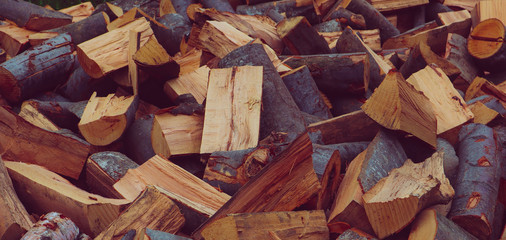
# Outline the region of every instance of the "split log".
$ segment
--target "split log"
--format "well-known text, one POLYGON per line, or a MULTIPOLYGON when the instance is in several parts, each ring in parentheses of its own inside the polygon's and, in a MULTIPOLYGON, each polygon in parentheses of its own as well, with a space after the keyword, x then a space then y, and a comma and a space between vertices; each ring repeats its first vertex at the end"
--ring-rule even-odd
POLYGON ((13 181, 14 186, 22 201, 28 208, 29 211, 41 214, 51 211, 58 211, 73 220, 76 224, 82 228, 85 233, 95 236, 103 230, 115 219, 119 216, 124 206, 131 202, 124 199, 111 199, 86 192, 73 185, 62 177, 37 165, 28 164, 19 162, 4 162, 13 181))
POLYGON ((29 34, 28 39, 31 46, 35 46, 39 45, 43 42, 47 40, 55 37, 59 35, 58 33, 48 32, 39 32, 37 33, 29 34))
POLYGON ((503 70, 503 67, 506 62, 506 45, 503 40, 506 35, 505 25, 499 20, 494 18, 492 19, 488 19, 479 23, 472 31, 468 39, 467 48, 470 55, 474 57, 476 63, 480 69, 491 72, 499 72, 503 70))
POLYGON ((149 114, 139 118, 135 120, 125 133, 123 141, 125 144, 125 153, 133 160, 138 164, 142 164, 148 160, 152 157, 156 155, 152 147, 151 140, 151 133, 153 124, 154 114, 149 114))
POLYGON ((476 238, 467 232, 459 226, 450 220, 438 213, 433 209, 427 209, 418 214, 418 215, 413 223, 409 237, 410 239, 417 240, 423 240, 448 239, 476 240, 476 238))
POLYGON ((478 97, 471 100, 467 102, 468 106, 476 103, 479 102, 483 103, 485 106, 497 112, 502 116, 506 116, 506 109, 501 100, 493 96, 488 95, 485 95, 478 97))
POLYGON ((360 230, 355 228, 352 228, 345 231, 341 234, 339 236, 337 239, 340 240, 378 240, 375 237, 360 230))
POLYGON ((127 51, 129 40, 128 35, 130 30, 134 30, 141 33, 140 46, 144 45, 153 33, 149 25, 149 22, 143 18, 140 18, 119 28, 82 43, 77 46, 77 53, 79 61, 84 70, 93 78, 99 78, 115 70, 119 69, 128 65, 127 51))
POLYGON ((95 10, 92 3, 90 2, 84 2, 67 8, 61 9, 58 11, 67 14, 73 17, 71 22, 78 22, 92 15, 93 11, 95 10))
POLYGON ((277 24, 277 30, 280 37, 291 52, 296 55, 326 54, 330 53, 330 48, 326 42, 311 25, 304 16, 297 17, 286 19, 277 24))
MULTIPOLYGON (((329 158, 324 155, 324 161, 318 161, 318 156, 320 155, 314 154, 312 155, 313 161, 313 168, 317 174, 319 178, 322 188, 318 193, 316 200, 316 209, 325 211, 330 210, 332 204, 335 199, 339 187, 342 180, 341 175, 341 169, 342 163, 339 151, 333 151, 329 158), (322 176, 318 175, 318 167, 314 162, 323 162, 326 161, 322 176)), ((314 143, 313 146, 317 146, 314 143)))
POLYGON ((151 132, 151 140, 152 148, 156 154, 163 156, 163 157, 168 158, 172 155, 197 154, 200 153, 203 129, 204 125, 204 116, 197 114, 186 115, 182 114, 178 115, 172 113, 169 111, 161 110, 154 115, 153 124, 151 132))
POLYGON ((67 98, 71 101, 81 101, 88 100, 95 91, 100 92, 98 93, 103 94, 114 91, 113 89, 117 89, 117 84, 113 81, 107 81, 105 78, 95 79, 88 75, 84 70, 80 64, 75 64, 74 69, 70 74, 67 81, 58 89, 58 93, 67 98))
POLYGON ((364 95, 368 88, 370 76, 370 60, 367 54, 363 53, 354 53, 350 54, 328 54, 320 55, 298 56, 281 56, 280 59, 284 61, 285 64, 294 69, 306 65, 309 69, 319 89, 328 96, 332 96, 338 94, 356 94, 364 95))
POLYGON ((366 149, 370 142, 366 141, 361 142, 349 142, 345 143, 335 144, 322 145, 313 143, 313 167, 320 180, 321 179, 328 163, 336 151, 339 152, 340 164, 340 169, 345 169, 358 154, 362 152, 366 149))
POLYGON ((444 74, 451 79, 455 79, 455 77, 461 73, 459 68, 447 60, 434 53, 427 44, 423 42, 419 42, 410 52, 409 57, 399 70, 405 79, 409 78, 412 74, 421 70, 425 68, 429 65, 434 64, 443 70, 444 74))
POLYGON ((44 31, 50 33, 66 33, 70 34, 72 38, 72 42, 77 45, 96 37, 103 34, 107 32, 107 26, 110 22, 109 17, 103 12, 91 16, 81 21, 70 24, 57 28, 44 31))
POLYGON ((293 132, 297 134, 305 131, 305 124, 299 110, 291 96, 264 49, 263 45, 257 44, 250 44, 236 49, 220 60, 218 66, 221 68, 228 68, 236 66, 252 65, 255 66, 263 66, 263 72, 262 103, 263 109, 261 113, 260 124, 260 130, 259 139, 263 139, 272 132, 293 132))
POLYGON ((36 33, 33 31, 18 27, 12 24, 8 24, 6 25, 0 25, 0 47, 3 48, 10 57, 13 57, 27 49, 30 46, 29 41, 29 35, 36 33))
POLYGON ((504 23, 506 22, 506 15, 500 10, 506 8, 506 6, 504 2, 500 0, 488 0, 486 1, 474 1, 475 5, 471 6, 474 8, 471 11, 473 18, 473 27, 476 27, 477 24, 488 19, 495 18, 499 20, 504 23))
POLYGON ((333 12, 329 17, 329 19, 334 19, 338 21, 344 26, 342 26, 343 30, 346 26, 348 26, 356 30, 363 30, 367 28, 366 22, 363 16, 359 14, 354 13, 349 10, 345 8, 340 8, 333 12))
POLYGON ((454 33, 449 33, 448 35, 444 57, 447 60, 459 69, 460 73, 456 80, 461 79, 466 83, 470 84, 480 72, 474 63, 473 59, 467 50, 467 42, 466 38, 454 33))
MULTIPOLYGON (((370 47, 373 51, 378 52, 382 51, 381 50, 381 42, 379 33, 379 29, 375 29, 371 30, 360 30, 356 31, 357 33, 361 38, 366 45, 370 47)), ((327 32, 329 33, 320 32, 319 34, 323 36, 329 45, 330 48, 333 49, 337 46, 337 42, 343 32, 339 31, 340 32, 327 32)))
POLYGON ((390 71, 380 85, 362 107, 362 108, 367 115, 384 127, 394 130, 401 130, 410 133, 429 144, 435 147, 436 145, 437 129, 436 118, 429 99, 421 93, 412 85, 404 80, 401 74, 397 72, 390 71))
POLYGON ((238 30, 231 25, 226 22, 211 21, 207 21, 201 29, 200 33, 198 38, 202 46, 207 50, 216 56, 222 58, 232 51, 252 41, 253 39, 244 33, 238 30))
POLYGON ((70 35, 66 34, 61 35, 46 41, 30 50, 24 52, 5 62, 0 65, 0 94, 10 102, 16 103, 31 97, 39 93, 52 90, 67 79, 75 60, 75 56, 72 53, 75 48, 71 41, 70 35))
POLYGON ((46 238, 58 240, 71 240, 78 239, 79 231, 80 233, 78 226, 69 218, 60 213, 54 212, 49 212, 49 213, 42 215, 32 228, 25 234, 20 239, 24 240, 37 239, 46 239, 46 238))
POLYGON ((211 69, 209 76, 209 84, 206 102, 205 114, 200 153, 210 153, 216 151, 226 151, 246 149, 257 145, 259 137, 260 119, 260 111, 262 96, 262 67, 258 66, 244 66, 225 69, 211 69))
POLYGON ((86 140, 92 144, 98 146, 105 146, 119 139, 130 125, 133 122, 138 105, 138 97, 134 96, 126 97, 117 97, 110 93, 107 97, 96 97, 96 91, 91 97, 82 115, 81 120, 78 125, 80 131, 86 140))
POLYGON ((457 127, 471 120, 474 116, 470 109, 467 106, 464 100, 453 86, 453 84, 443 71, 436 65, 431 64, 423 69, 412 74, 406 81, 414 86, 415 89, 421 92, 429 99, 437 121, 437 134, 441 134, 457 127))
POLYGON ((205 8, 213 8, 219 11, 229 12, 231 13, 235 13, 235 11, 228 0, 201 0, 200 2, 202 3, 205 8))
POLYGON ((162 17, 167 14, 176 13, 180 14, 186 21, 190 21, 187 11, 190 5, 194 4, 196 2, 193 0, 161 0, 160 3, 160 12, 159 16, 162 17))
MULTIPOLYGON (((266 12, 272 9, 280 13, 289 12, 296 12, 296 10, 312 5, 312 1, 304 0, 284 0, 280 1, 274 1, 262 3, 254 5, 239 5, 236 9, 238 14, 253 15, 265 15, 266 12)), ((286 17, 291 17, 290 15, 286 17)))
POLYGON ((329 223, 336 222, 345 222, 368 233, 373 233, 370 223, 364 220, 366 213, 363 207, 362 195, 368 191, 382 179, 387 176, 390 170, 400 167, 404 163, 407 158, 405 153, 395 136, 387 130, 380 130, 374 139, 365 150, 354 159, 348 167, 345 175, 340 185, 335 199, 332 206, 328 220, 329 223))
POLYGON ((118 152, 107 151, 105 152, 100 152, 92 154, 88 159, 86 165, 86 183, 93 191, 102 196, 110 198, 123 198, 112 186, 125 175, 128 169, 133 169, 139 166, 125 155, 118 152))
POLYGON ((417 213, 429 206, 436 204, 447 203, 452 199, 455 193, 449 181, 445 176, 443 168, 443 153, 436 153, 423 162, 415 164, 409 159, 405 162, 403 166, 392 170, 388 176, 377 182, 377 184, 363 195, 364 207, 369 220, 377 236, 382 239, 399 231, 413 221, 417 213))
POLYGON ((479 2, 479 0, 445 0, 443 4, 449 7, 455 7, 466 10, 471 11, 475 8, 477 2, 479 2))
POLYGON ((0 210, 0 215, 2 222, 0 225, 0 239, 18 239, 28 230, 32 227, 32 222, 28 213, 23 205, 19 199, 15 191, 8 173, 3 160, 0 157, 0 187, 0 210))
POLYGON ((312 162, 311 158, 312 150, 311 143, 308 135, 305 133, 292 142, 290 146, 276 157, 271 163, 264 168, 238 191, 227 203, 193 233, 193 237, 199 239, 203 239, 202 232, 209 225, 231 213, 244 213, 278 211, 290 211, 303 204, 319 191, 321 187, 312 167, 312 162), (285 167, 288 165, 292 166, 289 168, 285 167))
POLYGON ((328 119, 332 117, 328 107, 325 103, 307 66, 302 66, 298 68, 286 73, 281 76, 291 95, 300 110, 309 114, 317 116, 323 119, 328 119))
MULTIPOLYGON (((145 0, 141 3, 135 1, 129 0, 114 0, 109 2, 110 4, 120 8, 125 12, 129 11, 134 8, 138 8, 148 16, 156 16, 159 12, 159 1, 155 0, 145 0)), ((121 16, 122 14, 118 15, 121 16)))
POLYGON ((170 79, 178 76, 180 68, 179 66, 160 44, 153 34, 146 43, 139 49, 133 55, 133 59, 135 63, 141 71, 147 72, 151 77, 158 79, 170 79))
POLYGON ((96 240, 107 239, 119 240, 121 236, 125 234, 131 229, 137 230, 138 231, 144 228, 151 228, 151 229, 164 231, 176 234, 184 224, 185 220, 176 204, 156 186, 148 186, 132 203, 122 214, 109 225, 107 229, 102 232, 95 238, 96 240))
POLYGON ((58 27, 72 23, 72 16, 59 12, 53 11, 25 1, 19 0, 2 0, 0 3, 3 7, 0 11, 0 16, 15 22, 17 26, 26 28, 30 30, 39 31, 50 29, 58 27))
POLYGON ((83 112, 86 105, 86 101, 78 102, 66 102, 46 101, 32 100, 28 100, 23 102, 21 109, 29 110, 29 112, 33 112, 38 113, 48 120, 57 125, 57 129, 53 129, 52 131, 57 131, 61 128, 69 129, 75 132, 79 132, 78 131, 77 125, 81 117, 83 112))
POLYGON ((18 115, 28 122, 34 125, 35 126, 48 131, 56 132, 62 129, 54 123, 45 116, 30 104, 24 104, 28 102, 26 100, 22 105, 20 111, 18 115))
POLYGON ((184 94, 190 93, 196 100, 199 104, 203 103, 207 95, 207 87, 208 85, 210 68, 207 66, 202 66, 202 67, 173 79, 167 81, 164 86, 164 91, 169 98, 174 101, 180 96, 184 94))
POLYGON ((487 239, 491 235, 494 218, 494 211, 498 194, 499 183, 501 172, 500 164, 501 148, 494 130, 484 125, 476 124, 469 124, 460 129, 459 138, 458 155, 460 159, 459 169, 455 189, 456 193, 453 201, 452 208, 449 214, 449 218, 467 231, 480 239, 487 239))
POLYGON ((3 107, 0 110, 1 132, 0 145, 3 150, 2 159, 9 161, 19 161, 29 163, 35 163, 45 167, 57 173, 76 179, 79 177, 87 157, 90 150, 90 145, 86 142, 73 136, 70 136, 44 130, 29 123, 14 113, 3 107))
POLYGON ((481 102, 476 102, 471 105, 467 105, 472 112, 474 116, 473 123, 477 123, 486 125, 491 122, 499 116, 498 112, 492 109, 491 109, 481 102))
POLYGON ((467 90, 465 94, 465 98, 467 102, 468 101, 476 97, 487 94, 495 97, 499 99, 504 102, 505 100, 506 102, 506 93, 497 86, 483 78, 479 77, 476 77, 471 83, 467 90))
POLYGON ((122 8, 112 4, 110 2, 106 2, 97 5, 92 15, 102 12, 105 12, 109 17, 111 21, 112 21, 123 15, 123 10, 122 8))
POLYGON ((384 50, 385 49, 394 49, 406 47, 405 46, 403 42, 407 42, 407 38, 408 39, 422 32, 438 27, 438 24, 434 21, 430 21, 424 24, 413 28, 401 34, 394 36, 382 44, 384 50))
POLYGON ((226 194, 220 192, 211 186, 180 167, 157 155, 146 162, 137 168, 128 171, 126 175, 114 185, 114 188, 127 199, 133 200, 142 192, 147 185, 156 185, 174 194, 190 200, 211 209, 215 212, 222 207, 224 203, 228 201, 230 197, 226 194), (186 191, 189 189, 194 189, 194 191, 186 191))
POLYGON ((166 27, 164 28, 156 25, 152 25, 153 31, 159 42, 165 49, 170 55, 174 55, 180 51, 180 44, 182 40, 185 35, 189 34, 191 29, 191 25, 189 21, 185 19, 182 15, 176 14, 166 14, 157 20, 166 27))
POLYGON ((139 18, 145 18, 145 20, 149 21, 153 26, 156 25, 161 27, 165 27, 149 15, 140 9, 136 7, 134 7, 126 12, 122 15, 113 21, 112 21, 108 24, 107 25, 107 30, 110 31, 117 29, 126 25, 127 24, 132 22, 139 18))
POLYGON ((380 0, 371 0, 370 2, 372 6, 381 12, 390 11, 408 8, 423 5, 429 3, 429 0, 418 0, 400 1, 380 0))
POLYGON ((292 239, 296 238, 319 239, 329 239, 328 230, 326 224, 326 220, 324 212, 320 210, 314 211, 280 212, 254 213, 242 213, 229 215, 225 217, 215 221, 202 230, 202 237, 205 239, 228 239, 232 240, 245 239, 292 239))
POLYGON ((171 240, 191 240, 190 238, 179 236, 181 235, 175 235, 170 233, 154 230, 147 228, 145 228, 145 238, 143 239, 162 240, 162 239, 171 240))

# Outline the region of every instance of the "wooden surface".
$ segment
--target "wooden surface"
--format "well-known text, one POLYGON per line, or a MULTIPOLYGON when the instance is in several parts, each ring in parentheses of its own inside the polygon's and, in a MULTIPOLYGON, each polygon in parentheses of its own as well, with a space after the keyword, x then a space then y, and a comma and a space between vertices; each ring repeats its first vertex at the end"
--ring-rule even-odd
POLYGON ((29 35, 36 33, 33 31, 18 27, 12 24, 7 25, 0 25, 0 47, 4 49, 9 56, 13 57, 22 51, 23 51, 29 47, 28 43, 29 39, 29 35))
POLYGON ((90 2, 84 2, 67 8, 61 9, 58 11, 72 16, 72 22, 77 22, 82 20, 90 16, 93 12, 95 10, 92 3, 90 2))
POLYGON ((454 239, 471 240, 475 240, 476 238, 470 234, 450 220, 438 213, 433 209, 427 209, 418 214, 418 215, 413 223, 413 226, 409 235, 409 239, 418 240, 426 240, 447 239, 449 238, 454 239))
POLYGON ((155 153, 167 158, 173 155, 196 154, 200 153, 202 136, 202 131, 204 124, 204 116, 195 114, 191 115, 186 115, 182 114, 178 115, 171 114, 170 112, 162 112, 156 114, 153 121, 153 127, 151 133, 151 142, 155 153))
POLYGON ((262 100, 262 96, 263 68, 259 66, 244 66, 224 69, 211 69, 209 77, 209 84, 207 96, 204 123, 200 153, 210 153, 216 151, 228 151, 245 149, 256 146, 259 139, 260 117, 260 111, 262 100))
POLYGON ((237 48, 246 44, 254 39, 244 33, 238 30, 231 25, 226 22, 212 21, 206 21, 201 30, 198 39, 199 37, 200 42, 205 48, 216 56, 222 58, 229 53, 237 48))
POLYGON ((47 238, 57 240, 75 239, 79 238, 79 234, 80 230, 73 221, 64 215, 60 213, 54 212, 49 212, 49 213, 42 215, 38 221, 34 225, 27 233, 23 235, 22 240, 37 239, 47 238))
POLYGON ((429 3, 429 1, 427 0, 407 0, 409 1, 403 0, 402 1, 396 0, 370 0, 371 5, 375 8, 379 10, 380 12, 389 11, 407 8, 417 6, 423 5, 429 3))
POLYGON ((172 79, 167 81, 164 86, 164 91, 168 96, 171 100, 175 101, 176 98, 182 94, 189 93, 193 95, 199 104, 203 103, 207 95, 207 89, 209 78, 209 74, 210 68, 207 66, 203 66, 199 68, 188 73, 182 75, 177 78, 172 79))

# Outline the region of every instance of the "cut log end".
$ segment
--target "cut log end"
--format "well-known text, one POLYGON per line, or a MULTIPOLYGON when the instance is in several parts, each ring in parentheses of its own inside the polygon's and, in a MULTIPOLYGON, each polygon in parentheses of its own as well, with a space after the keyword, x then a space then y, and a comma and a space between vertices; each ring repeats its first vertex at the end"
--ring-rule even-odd
POLYGON ((498 52, 504 44, 505 27, 502 22, 498 19, 492 18, 494 19, 488 19, 482 22, 475 27, 471 33, 468 42, 468 50, 471 55, 476 58, 481 59, 489 58, 498 52))
POLYGON ((410 235, 410 239, 418 240, 419 239, 436 239, 436 236, 438 227, 436 211, 432 210, 427 210, 429 211, 424 211, 419 214, 417 218, 413 224, 412 229, 410 235))
POLYGON ((77 54, 78 60, 81 66, 90 77, 97 79, 102 77, 105 75, 97 63, 88 57, 82 49, 78 46, 76 52, 77 50, 77 54))
POLYGON ((17 83, 19 83, 18 82, 15 77, 11 72, 0 66, 0 94, 7 100, 11 102, 16 102, 20 101, 21 97, 21 90, 17 83))
POLYGON ((492 226, 491 226, 488 218, 482 214, 481 217, 473 215, 474 216, 468 216, 464 215, 460 216, 455 216, 451 218, 452 221, 466 230, 470 233, 475 236, 484 236, 482 235, 490 236, 492 230, 492 226))

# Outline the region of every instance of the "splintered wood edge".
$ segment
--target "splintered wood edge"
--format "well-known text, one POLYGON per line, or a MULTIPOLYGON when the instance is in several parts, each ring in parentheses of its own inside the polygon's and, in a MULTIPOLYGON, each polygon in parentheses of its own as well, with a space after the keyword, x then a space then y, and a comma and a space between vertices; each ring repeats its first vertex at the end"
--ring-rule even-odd
POLYGON ((412 225, 410 234, 409 235, 409 239, 416 240, 428 240, 435 239, 436 237, 438 225, 437 218, 437 212, 433 209, 428 209, 419 213, 412 225))
POLYGON ((467 46, 469 53, 474 57, 478 59, 485 59, 494 55, 500 50, 504 43, 505 31, 505 27, 499 19, 493 18, 492 19, 488 19, 481 22, 473 29, 469 36, 467 46))

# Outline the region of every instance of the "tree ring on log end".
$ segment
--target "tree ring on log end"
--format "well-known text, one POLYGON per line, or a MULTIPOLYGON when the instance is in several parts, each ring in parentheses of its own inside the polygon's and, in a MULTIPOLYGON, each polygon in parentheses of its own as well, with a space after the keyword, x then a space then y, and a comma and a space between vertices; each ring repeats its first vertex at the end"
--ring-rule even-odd
POLYGON ((489 58, 495 54, 500 50, 504 43, 505 28, 502 22, 499 19, 494 18, 488 19, 481 22, 473 29, 468 40, 468 50, 471 55, 476 58, 481 59, 489 58))

